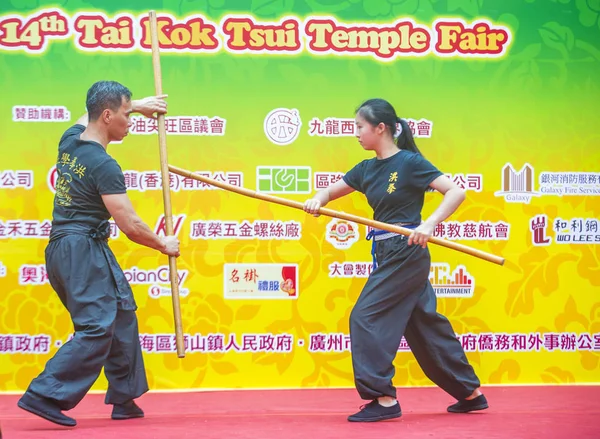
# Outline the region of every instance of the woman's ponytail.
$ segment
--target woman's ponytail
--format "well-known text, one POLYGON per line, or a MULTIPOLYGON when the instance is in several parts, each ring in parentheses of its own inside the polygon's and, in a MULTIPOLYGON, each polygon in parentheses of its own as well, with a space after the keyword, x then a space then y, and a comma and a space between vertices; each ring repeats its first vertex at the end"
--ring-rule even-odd
POLYGON ((397 118, 397 121, 400 125, 400 132, 397 138, 397 145, 400 149, 404 149, 418 154, 422 155, 415 142, 412 133, 412 132, 405 119, 397 118))

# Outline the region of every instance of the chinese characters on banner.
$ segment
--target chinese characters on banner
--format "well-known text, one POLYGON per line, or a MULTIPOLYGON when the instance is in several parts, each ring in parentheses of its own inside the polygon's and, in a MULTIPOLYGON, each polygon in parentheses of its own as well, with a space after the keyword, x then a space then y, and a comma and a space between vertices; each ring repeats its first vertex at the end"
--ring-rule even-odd
MULTIPOLYGON (((350 335, 342 333, 313 333, 307 334, 308 339, 299 338, 290 333, 228 333, 197 334, 184 334, 184 346, 187 353, 224 353, 228 352, 245 353, 267 352, 285 354, 297 349, 306 349, 313 353, 330 353, 351 352, 350 335)), ((465 352, 600 352, 600 333, 548 332, 533 332, 529 333, 504 333, 456 334, 465 352)), ((0 354, 48 354, 53 344, 62 344, 61 340, 53 341, 51 336, 44 334, 0 334, 0 354)), ((158 334, 141 333, 138 338, 143 351, 147 353, 171 353, 176 351, 175 335, 171 334, 158 334)), ((403 337, 398 348, 398 352, 410 352, 410 347, 403 337)))

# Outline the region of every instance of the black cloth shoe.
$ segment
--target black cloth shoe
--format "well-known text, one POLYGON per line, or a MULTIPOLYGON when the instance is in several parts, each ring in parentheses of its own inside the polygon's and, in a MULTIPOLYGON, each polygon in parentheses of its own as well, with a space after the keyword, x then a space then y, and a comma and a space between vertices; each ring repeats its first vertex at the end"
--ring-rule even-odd
POLYGON ((26 393, 17 402, 18 407, 29 412, 59 425, 71 427, 76 426, 76 420, 63 414, 58 406, 49 399, 26 393))
POLYGON ((348 421, 353 422, 374 422, 401 417, 401 409, 398 401, 393 407, 385 407, 378 403, 377 398, 369 403, 362 406, 360 411, 348 417, 348 421))
POLYGON ((122 420, 136 418, 140 418, 144 417, 144 413, 142 409, 132 400, 122 404, 114 404, 111 416, 112 419, 117 420, 122 420))
POLYGON ((447 408, 447 411, 453 413, 465 413, 473 411, 482 410, 489 408, 487 400, 483 394, 471 400, 463 399, 452 405, 447 408))

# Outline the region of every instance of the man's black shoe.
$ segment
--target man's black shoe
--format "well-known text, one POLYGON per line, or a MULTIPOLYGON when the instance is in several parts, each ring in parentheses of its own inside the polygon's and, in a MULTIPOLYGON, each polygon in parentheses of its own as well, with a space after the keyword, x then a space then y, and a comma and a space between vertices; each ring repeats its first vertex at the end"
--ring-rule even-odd
POLYGON ((473 411, 483 410, 489 408, 487 400, 483 394, 475 398, 470 400, 463 399, 452 405, 447 408, 447 411, 453 413, 465 413, 473 411))
POLYGON ((132 400, 131 400, 123 404, 114 404, 112 413, 111 418, 115 420, 121 420, 144 417, 144 413, 142 409, 132 400))
POLYGON ((396 418, 401 417, 401 409, 398 402, 393 406, 389 407, 385 407, 380 404, 377 399, 376 399, 361 407, 360 411, 348 417, 348 421, 353 422, 374 422, 396 418))
POLYGON ((63 414, 58 406, 49 399, 25 393, 16 404, 22 409, 59 425, 72 427, 77 425, 76 420, 63 414))

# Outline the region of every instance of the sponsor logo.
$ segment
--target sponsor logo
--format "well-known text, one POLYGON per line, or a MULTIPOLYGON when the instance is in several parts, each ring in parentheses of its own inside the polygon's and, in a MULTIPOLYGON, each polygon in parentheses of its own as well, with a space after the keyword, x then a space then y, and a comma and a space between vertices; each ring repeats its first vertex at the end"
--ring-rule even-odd
POLYGON ((346 249, 351 247, 354 243, 358 241, 359 237, 358 225, 344 220, 334 219, 327 224, 326 240, 336 248, 339 249, 346 249))
POLYGON ((540 196, 540 194, 534 190, 534 169, 531 165, 527 163, 517 172, 511 164, 507 163, 502 170, 502 190, 495 192, 495 196, 503 196, 507 202, 522 203, 529 204, 533 196, 540 196))
POLYGON ((224 264, 224 296, 228 299, 296 299, 299 293, 298 284, 298 268, 297 264, 282 264, 257 263, 253 264, 224 264))
MULTIPOLYGON (((155 269, 146 270, 135 266, 127 269, 123 270, 126 280, 132 285, 149 285, 148 291, 150 298, 158 298, 171 295, 170 280, 170 271, 168 266, 162 266, 155 269)), ((188 276, 188 270, 179 269, 177 273, 177 280, 179 288, 179 292, 180 296, 185 297, 189 294, 189 289, 183 288, 184 283, 188 276)))
POLYGON ((595 218, 573 218, 569 219, 555 218, 551 220, 544 214, 539 214, 530 219, 530 227, 532 243, 535 246, 546 246, 551 244, 552 240, 557 244, 600 244, 600 235, 599 231, 600 225, 600 221, 595 218), (554 238, 547 236, 550 224, 554 233, 554 238))
POLYGON ((463 265, 458 265, 452 272, 448 263, 432 263, 431 265, 429 278, 437 297, 472 297, 475 289, 475 283, 474 279, 463 265))
POLYGON ((552 239, 546 236, 547 231, 548 221, 547 215, 543 214, 544 215, 538 215, 530 220, 530 230, 532 234, 532 241, 533 245, 538 246, 546 246, 551 244, 552 239))
POLYGON ((311 192, 311 167, 293 167, 283 166, 275 167, 259 166, 257 169, 257 191, 266 193, 307 194, 311 192))
POLYGON ((49 171, 47 175, 47 182, 50 189, 54 194, 56 191, 56 185, 58 178, 58 172, 55 165, 49 171))
MULTIPOLYGON (((173 235, 178 236, 186 216, 185 213, 181 215, 174 216, 172 217, 173 229, 173 235)), ((155 233, 160 236, 167 236, 166 229, 166 220, 164 215, 160 215, 155 226, 155 233)))
POLYGON ((273 143, 280 146, 291 144, 298 137, 302 123, 297 109, 278 108, 271 111, 264 119, 264 131, 267 138, 273 143))

